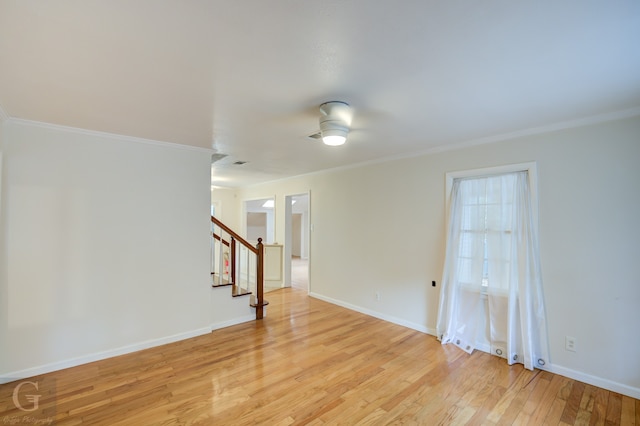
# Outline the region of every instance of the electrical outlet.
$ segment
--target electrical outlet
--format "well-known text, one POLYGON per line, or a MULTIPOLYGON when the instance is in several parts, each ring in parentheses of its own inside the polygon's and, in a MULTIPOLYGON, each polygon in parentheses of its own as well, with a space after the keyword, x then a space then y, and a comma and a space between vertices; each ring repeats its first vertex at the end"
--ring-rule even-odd
POLYGON ((375 294, 376 301, 380 301, 380 292, 376 291, 375 294))
POLYGON ((569 336, 565 336, 565 348, 567 351, 576 352, 576 338, 574 337, 569 336))

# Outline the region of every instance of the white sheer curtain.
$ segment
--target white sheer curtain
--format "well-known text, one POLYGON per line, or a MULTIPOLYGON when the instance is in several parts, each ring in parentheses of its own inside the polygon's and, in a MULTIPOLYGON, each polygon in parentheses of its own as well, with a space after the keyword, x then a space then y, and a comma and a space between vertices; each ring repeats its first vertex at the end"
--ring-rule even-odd
POLYGON ((469 353, 477 347, 478 343, 487 341, 492 354, 506 358, 510 364, 521 363, 528 369, 541 368, 548 362, 548 351, 545 316, 538 249, 536 214, 532 201, 528 171, 522 171, 491 176, 455 179, 452 188, 449 226, 437 329, 438 335, 443 344, 453 343, 469 353))

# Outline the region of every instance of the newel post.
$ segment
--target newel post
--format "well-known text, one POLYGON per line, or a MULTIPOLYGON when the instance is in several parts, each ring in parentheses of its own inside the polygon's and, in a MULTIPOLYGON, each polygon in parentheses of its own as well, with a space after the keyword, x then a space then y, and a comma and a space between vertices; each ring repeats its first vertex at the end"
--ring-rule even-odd
POLYGON ((256 319, 263 319, 263 313, 264 299, 263 294, 264 272, 264 247, 262 242, 262 238, 258 238, 258 242, 256 246, 257 250, 257 271, 256 276, 257 296, 256 319))

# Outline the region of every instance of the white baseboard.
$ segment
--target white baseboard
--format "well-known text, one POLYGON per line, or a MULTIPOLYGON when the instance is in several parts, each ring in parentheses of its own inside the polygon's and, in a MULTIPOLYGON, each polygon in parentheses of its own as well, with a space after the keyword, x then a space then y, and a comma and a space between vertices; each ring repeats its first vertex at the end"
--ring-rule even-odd
POLYGON ((62 361, 52 363, 17 371, 5 373, 0 373, 0 384, 35 376, 76 366, 138 351, 175 342, 210 333, 211 329, 207 327, 157 339, 152 339, 110 350, 95 353, 62 361))
POLYGON ((640 399, 640 388, 633 387, 606 379, 591 375, 564 367, 552 364, 550 364, 544 370, 575 380, 582 382, 628 396, 636 399, 640 399))
POLYGON ((252 321, 256 321, 256 317, 255 313, 241 317, 212 324, 210 330, 212 331, 220 329, 239 324, 252 321))
POLYGON ((354 305, 335 299, 312 292, 310 292, 309 296, 325 301, 332 304, 336 305, 358 312, 389 322, 431 335, 435 336, 437 331, 420 324, 415 323, 402 319, 365 308, 354 305))
MULTIPOLYGON (((591 385, 628 396, 636 399, 640 399, 640 388, 637 388, 594 376, 571 369, 550 363, 539 369, 541 369, 562 376, 591 385)), ((489 345, 477 346, 475 350, 480 350, 484 352, 491 353, 489 345)))
MULTIPOLYGON (((606 379, 584 373, 557 365, 548 363, 543 370, 595 386, 631 397, 636 399, 640 399, 640 388, 633 387, 606 379)), ((398 318, 377 312, 315 293, 309 293, 310 296, 345 308, 396 324, 403 326, 428 334, 435 336, 437 335, 436 330, 398 318)), ((489 353, 490 351, 488 347, 477 348, 489 353)))

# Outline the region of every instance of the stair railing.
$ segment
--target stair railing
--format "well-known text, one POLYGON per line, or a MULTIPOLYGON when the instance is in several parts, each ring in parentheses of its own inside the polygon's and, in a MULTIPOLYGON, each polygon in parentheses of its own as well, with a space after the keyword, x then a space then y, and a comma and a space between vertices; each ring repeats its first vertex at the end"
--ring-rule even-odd
POLYGON ((250 305, 256 308, 256 319, 262 319, 264 315, 264 306, 268 305, 264 298, 264 246, 260 237, 255 247, 215 217, 211 216, 212 228, 211 233, 212 237, 211 250, 211 271, 214 286, 219 285, 233 285, 233 295, 252 294, 250 305))

